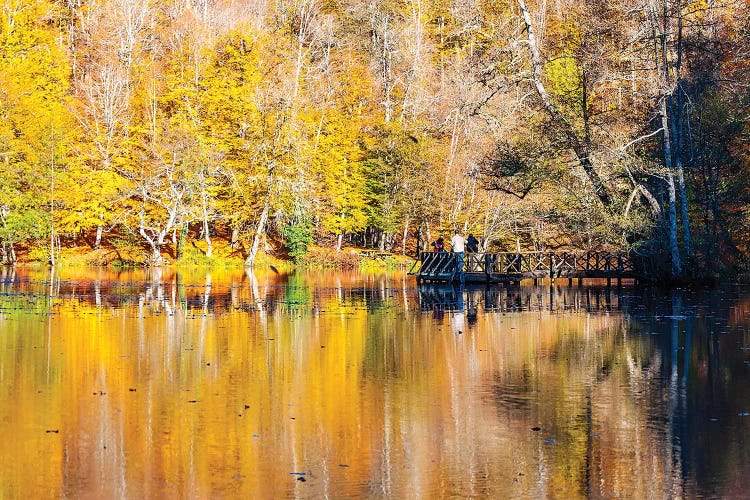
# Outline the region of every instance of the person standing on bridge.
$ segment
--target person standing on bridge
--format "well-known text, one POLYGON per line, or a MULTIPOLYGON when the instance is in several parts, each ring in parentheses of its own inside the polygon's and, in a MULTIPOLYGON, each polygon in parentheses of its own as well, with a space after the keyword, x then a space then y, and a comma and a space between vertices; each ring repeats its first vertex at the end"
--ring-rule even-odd
POLYGON ((444 244, 444 240, 441 234, 438 239, 434 242, 432 244, 433 247, 435 252, 443 252, 445 251, 444 244))
POLYGON ((473 234, 470 233, 466 241, 466 251, 469 253, 477 253, 478 251, 479 240, 476 239, 473 234))
POLYGON ((454 235, 451 241, 451 246, 452 252, 456 253, 456 264, 459 275, 460 280, 463 284, 464 280, 464 274, 463 269, 464 265, 464 256, 466 240, 460 235, 458 230, 455 230, 454 235))

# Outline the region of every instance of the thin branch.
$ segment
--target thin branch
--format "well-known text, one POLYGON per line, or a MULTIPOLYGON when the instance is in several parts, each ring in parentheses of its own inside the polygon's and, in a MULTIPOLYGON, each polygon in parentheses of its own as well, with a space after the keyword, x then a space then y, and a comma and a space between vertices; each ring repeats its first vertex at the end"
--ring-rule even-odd
POLYGON ((662 132, 663 128, 660 127, 659 129, 651 133, 637 138, 620 147, 619 150, 624 152, 627 148, 636 143, 649 138, 661 132, 662 132))

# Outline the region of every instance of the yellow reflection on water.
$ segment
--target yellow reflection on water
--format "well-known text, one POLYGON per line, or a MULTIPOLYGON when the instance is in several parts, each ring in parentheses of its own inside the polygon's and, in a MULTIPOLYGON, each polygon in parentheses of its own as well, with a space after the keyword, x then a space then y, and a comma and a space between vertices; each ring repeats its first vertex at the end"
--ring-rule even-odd
MULTIPOLYGON (((651 343, 630 335, 628 322, 619 311, 590 312, 583 308, 526 307, 518 311, 424 308, 412 279, 400 274, 371 275, 322 273, 156 272, 65 271, 50 276, 46 271, 5 271, 0 289, 0 498, 65 496, 79 498, 231 497, 242 498, 309 497, 520 497, 643 496, 672 490, 668 444, 663 429, 650 424, 655 411, 649 380, 659 368, 651 343)), ((470 305, 484 291, 461 294, 470 305)), ((534 294, 527 303, 547 300, 534 294)))

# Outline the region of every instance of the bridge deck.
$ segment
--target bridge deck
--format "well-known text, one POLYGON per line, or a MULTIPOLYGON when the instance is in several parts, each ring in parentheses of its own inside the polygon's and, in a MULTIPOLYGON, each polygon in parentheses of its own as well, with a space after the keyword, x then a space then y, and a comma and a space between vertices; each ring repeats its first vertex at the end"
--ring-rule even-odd
POLYGON ((637 277, 630 259, 625 255, 602 252, 589 252, 584 254, 568 253, 531 252, 521 253, 466 253, 461 264, 458 254, 447 252, 422 252, 409 274, 416 275, 418 282, 445 282, 462 281, 472 283, 487 283, 518 282, 523 279, 564 278, 593 278, 620 279, 637 277))

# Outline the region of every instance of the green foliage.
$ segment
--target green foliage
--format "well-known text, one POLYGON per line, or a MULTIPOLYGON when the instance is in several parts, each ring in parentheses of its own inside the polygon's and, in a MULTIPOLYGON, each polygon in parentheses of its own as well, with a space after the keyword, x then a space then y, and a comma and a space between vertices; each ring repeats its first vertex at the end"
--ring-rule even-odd
POLYGON ((298 263, 307 252, 309 246, 313 243, 312 232, 312 224, 308 219, 303 220, 284 226, 283 231, 283 235, 285 239, 285 245, 289 252, 289 256, 293 258, 298 263))
POLYGON ((545 66, 545 74, 550 92, 558 98, 568 108, 570 112, 580 114, 581 110, 583 94, 582 79, 582 70, 577 60, 572 55, 564 54, 548 62, 545 66))
POLYGON ((288 280, 284 289, 285 292, 284 305, 290 309, 304 309, 311 305, 312 301, 312 293, 310 288, 302 275, 292 272, 289 276, 288 280))
POLYGON ((45 239, 50 233, 50 221, 49 214, 32 208, 28 209, 10 212, 4 219, 2 224, 0 224, 0 240, 6 242, 15 243, 36 242, 45 239))

